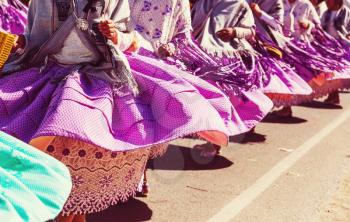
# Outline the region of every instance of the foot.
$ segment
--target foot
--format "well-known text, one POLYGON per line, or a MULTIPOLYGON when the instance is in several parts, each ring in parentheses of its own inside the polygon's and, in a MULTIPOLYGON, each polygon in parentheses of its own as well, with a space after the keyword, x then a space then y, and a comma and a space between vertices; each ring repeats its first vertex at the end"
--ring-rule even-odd
POLYGON ((283 107, 283 108, 277 111, 273 111, 272 114, 279 117, 287 118, 291 118, 292 116, 292 111, 291 107, 283 107))
POLYGON ((340 105, 340 101, 339 92, 337 91, 335 92, 330 93, 326 100, 324 102, 329 104, 336 105, 340 105))
POLYGON ((220 146, 210 143, 205 143, 207 144, 197 145, 194 148, 194 149, 199 151, 201 157, 205 157, 207 158, 214 157, 220 154, 221 148, 220 146))

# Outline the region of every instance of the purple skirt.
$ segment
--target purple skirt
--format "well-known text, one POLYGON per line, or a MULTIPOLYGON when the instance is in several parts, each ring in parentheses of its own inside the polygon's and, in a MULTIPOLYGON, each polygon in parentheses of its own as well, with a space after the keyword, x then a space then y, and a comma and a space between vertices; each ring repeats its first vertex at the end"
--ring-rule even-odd
POLYGON ((23 5, 23 11, 18 8, 11 5, 0 5, 0 27, 4 30, 13 34, 22 34, 24 31, 26 26, 27 10, 23 5))
POLYGON ((177 49, 175 55, 167 60, 168 63, 176 65, 197 76, 208 81, 213 82, 223 91, 232 92, 237 95, 241 95, 243 92, 261 89, 265 85, 269 82, 270 75, 263 70, 259 62, 259 58, 250 51, 248 50, 243 50, 238 53, 240 55, 224 56, 211 55, 200 47, 195 40, 189 40, 184 37, 178 37, 172 42, 175 43, 177 49))
POLYGON ((164 143, 190 134, 199 133, 212 142, 222 145, 227 145, 229 132, 227 127, 231 117, 231 104, 227 97, 219 90, 210 84, 197 78, 165 64, 148 58, 143 58, 137 55, 129 55, 128 58, 141 92, 139 96, 135 97, 129 93, 122 95, 113 93, 111 85, 103 80, 97 79, 79 71, 72 72, 72 68, 62 67, 51 62, 41 74, 37 68, 33 68, 6 76, 0 79, 0 129, 26 142, 41 136, 60 136, 79 140, 113 151, 125 151, 164 143))
POLYGON ((339 41, 328 34, 321 30, 316 29, 313 33, 313 37, 316 40, 312 42, 312 46, 326 58, 337 62, 338 68, 336 73, 336 77, 341 80, 342 84, 341 88, 346 88, 346 89, 350 88, 350 49, 349 44, 341 40, 339 41))
POLYGON ((274 57, 269 53, 264 45, 259 38, 253 45, 255 50, 261 54, 259 61, 264 72, 269 74, 270 76, 268 84, 264 85, 263 91, 273 102, 275 107, 282 106, 287 106, 296 105, 302 102, 299 98, 302 96, 309 95, 312 93, 312 89, 307 82, 302 79, 291 66, 280 59, 274 57))
MULTIPOLYGON (((173 58, 168 59, 163 63, 171 64, 174 68, 178 67, 186 72, 192 74, 187 76, 188 77, 192 76, 194 80, 199 77, 222 91, 229 97, 232 104, 232 112, 229 121, 226 122, 231 135, 237 135, 247 132, 257 125, 271 110, 273 106, 272 102, 259 88, 262 84, 262 78, 258 70, 254 69, 250 72, 246 72, 237 65, 242 64, 238 62, 234 64, 232 59, 226 58, 224 62, 223 59, 213 57, 207 54, 196 45, 193 44, 191 47, 187 47, 184 43, 180 45, 181 54, 179 53, 173 58), (250 76, 250 79, 244 79, 245 74, 250 76)), ((157 56, 152 52, 142 48, 138 51, 140 56, 157 59, 157 56)))
POLYGON ((314 99, 315 98, 321 97, 340 88, 342 79, 347 79, 348 76, 346 67, 334 60, 328 59, 324 56, 311 44, 296 40, 289 41, 283 38, 279 38, 279 41, 284 43, 285 45, 283 49, 277 46, 265 38, 260 36, 262 40, 282 51, 283 55, 282 62, 289 65, 305 82, 307 82, 312 89, 312 93, 309 95, 296 95, 293 100, 299 103, 306 102, 314 99))
POLYGON ((264 87, 263 91, 273 102, 275 107, 284 106, 289 106, 299 104, 304 101, 299 99, 303 96, 306 96, 312 94, 312 89, 307 82, 302 79, 295 71, 292 67, 280 60, 271 57, 267 55, 264 59, 263 67, 265 71, 270 73, 271 77, 270 82, 264 87))

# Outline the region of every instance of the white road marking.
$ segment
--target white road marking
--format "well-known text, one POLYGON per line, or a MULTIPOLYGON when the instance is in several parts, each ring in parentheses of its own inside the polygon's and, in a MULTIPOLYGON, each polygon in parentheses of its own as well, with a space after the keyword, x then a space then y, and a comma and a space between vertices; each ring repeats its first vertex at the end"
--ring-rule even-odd
POLYGON ((284 173, 313 148, 334 130, 340 125, 346 121, 350 116, 350 109, 348 109, 344 112, 316 134, 305 142, 291 153, 285 158, 279 162, 265 174, 261 177, 251 186, 244 191, 230 202, 224 207, 216 214, 206 222, 225 222, 232 221, 242 210, 248 206, 261 194, 268 188, 284 173))

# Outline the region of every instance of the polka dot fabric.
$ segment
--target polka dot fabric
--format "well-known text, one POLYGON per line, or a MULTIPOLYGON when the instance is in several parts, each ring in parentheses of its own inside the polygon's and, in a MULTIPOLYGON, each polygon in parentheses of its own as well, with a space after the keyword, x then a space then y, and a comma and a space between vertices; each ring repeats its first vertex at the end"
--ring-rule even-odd
POLYGON ((215 133, 214 142, 223 145, 227 143, 227 138, 229 134, 228 123, 231 118, 232 106, 228 98, 213 86, 206 82, 156 60, 136 55, 129 55, 128 58, 141 92, 137 98, 128 93, 123 94, 114 93, 109 83, 72 69, 68 67, 62 67, 52 63, 41 73, 35 68, 13 74, 0 79, 0 129, 27 142, 36 137, 43 136, 60 136, 80 140, 113 151, 124 151, 164 143, 188 135, 204 131, 215 133))

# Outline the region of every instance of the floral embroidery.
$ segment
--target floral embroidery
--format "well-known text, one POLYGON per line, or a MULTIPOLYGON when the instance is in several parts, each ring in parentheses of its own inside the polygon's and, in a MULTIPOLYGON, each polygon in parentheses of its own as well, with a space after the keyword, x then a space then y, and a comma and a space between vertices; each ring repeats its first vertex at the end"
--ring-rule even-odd
POLYGON ((125 181, 128 182, 131 180, 132 180, 132 179, 135 174, 135 169, 130 169, 126 175, 125 176, 125 181))
POLYGON ((73 186, 77 187, 81 186, 84 182, 83 177, 81 176, 72 176, 72 180, 73 186))
POLYGON ((172 7, 168 5, 166 5, 165 8, 165 12, 168 14, 173 11, 172 7))
POLYGON ((64 156, 68 156, 70 154, 70 150, 66 148, 66 149, 63 150, 62 153, 64 156))
POLYGON ((191 25, 191 18, 188 1, 178 0, 175 1, 171 0, 156 0, 150 1, 151 0, 146 1, 129 0, 130 2, 132 17, 134 24, 135 30, 139 32, 144 38, 152 43, 156 47, 167 42, 171 42, 176 33, 190 33, 192 28, 191 25))
POLYGON ((47 147, 47 151, 50 152, 50 153, 55 151, 55 150, 54 146, 50 145, 47 147))
POLYGON ((96 152, 95 155, 95 156, 97 159, 101 159, 103 156, 104 155, 100 152, 96 152))
POLYGON ((156 28, 154 32, 154 36, 153 34, 152 38, 157 39, 161 37, 162 35, 162 31, 160 29, 156 28))
POLYGON ((111 158, 116 158, 118 154, 118 152, 112 152, 111 154, 111 158))
POLYGON ((166 5, 165 8, 165 12, 162 14, 165 15, 170 14, 172 11, 172 7, 168 5, 166 5))
POLYGON ((135 29, 136 31, 142 33, 144 31, 144 27, 138 24, 136 24, 135 29))
POLYGON ((80 158, 81 157, 85 157, 86 155, 86 151, 84 150, 79 150, 78 154, 80 158))
POLYGON ((141 11, 150 11, 152 6, 152 3, 149 1, 144 1, 144 5, 141 11))
POLYGON ((102 187, 105 188, 109 187, 113 182, 113 177, 110 175, 106 176, 108 175, 104 176, 103 176, 101 180, 99 182, 102 187))
POLYGON ((134 194, 143 174, 147 160, 151 157, 161 155, 166 149, 166 144, 157 145, 153 152, 153 147, 121 152, 112 152, 93 145, 71 139, 60 137, 56 137, 51 146, 54 147, 54 151, 50 153, 46 151, 51 155, 65 164, 69 169, 72 177, 73 185, 73 190, 63 209, 63 215, 76 214, 87 214, 101 211, 115 204, 126 201, 134 194))

